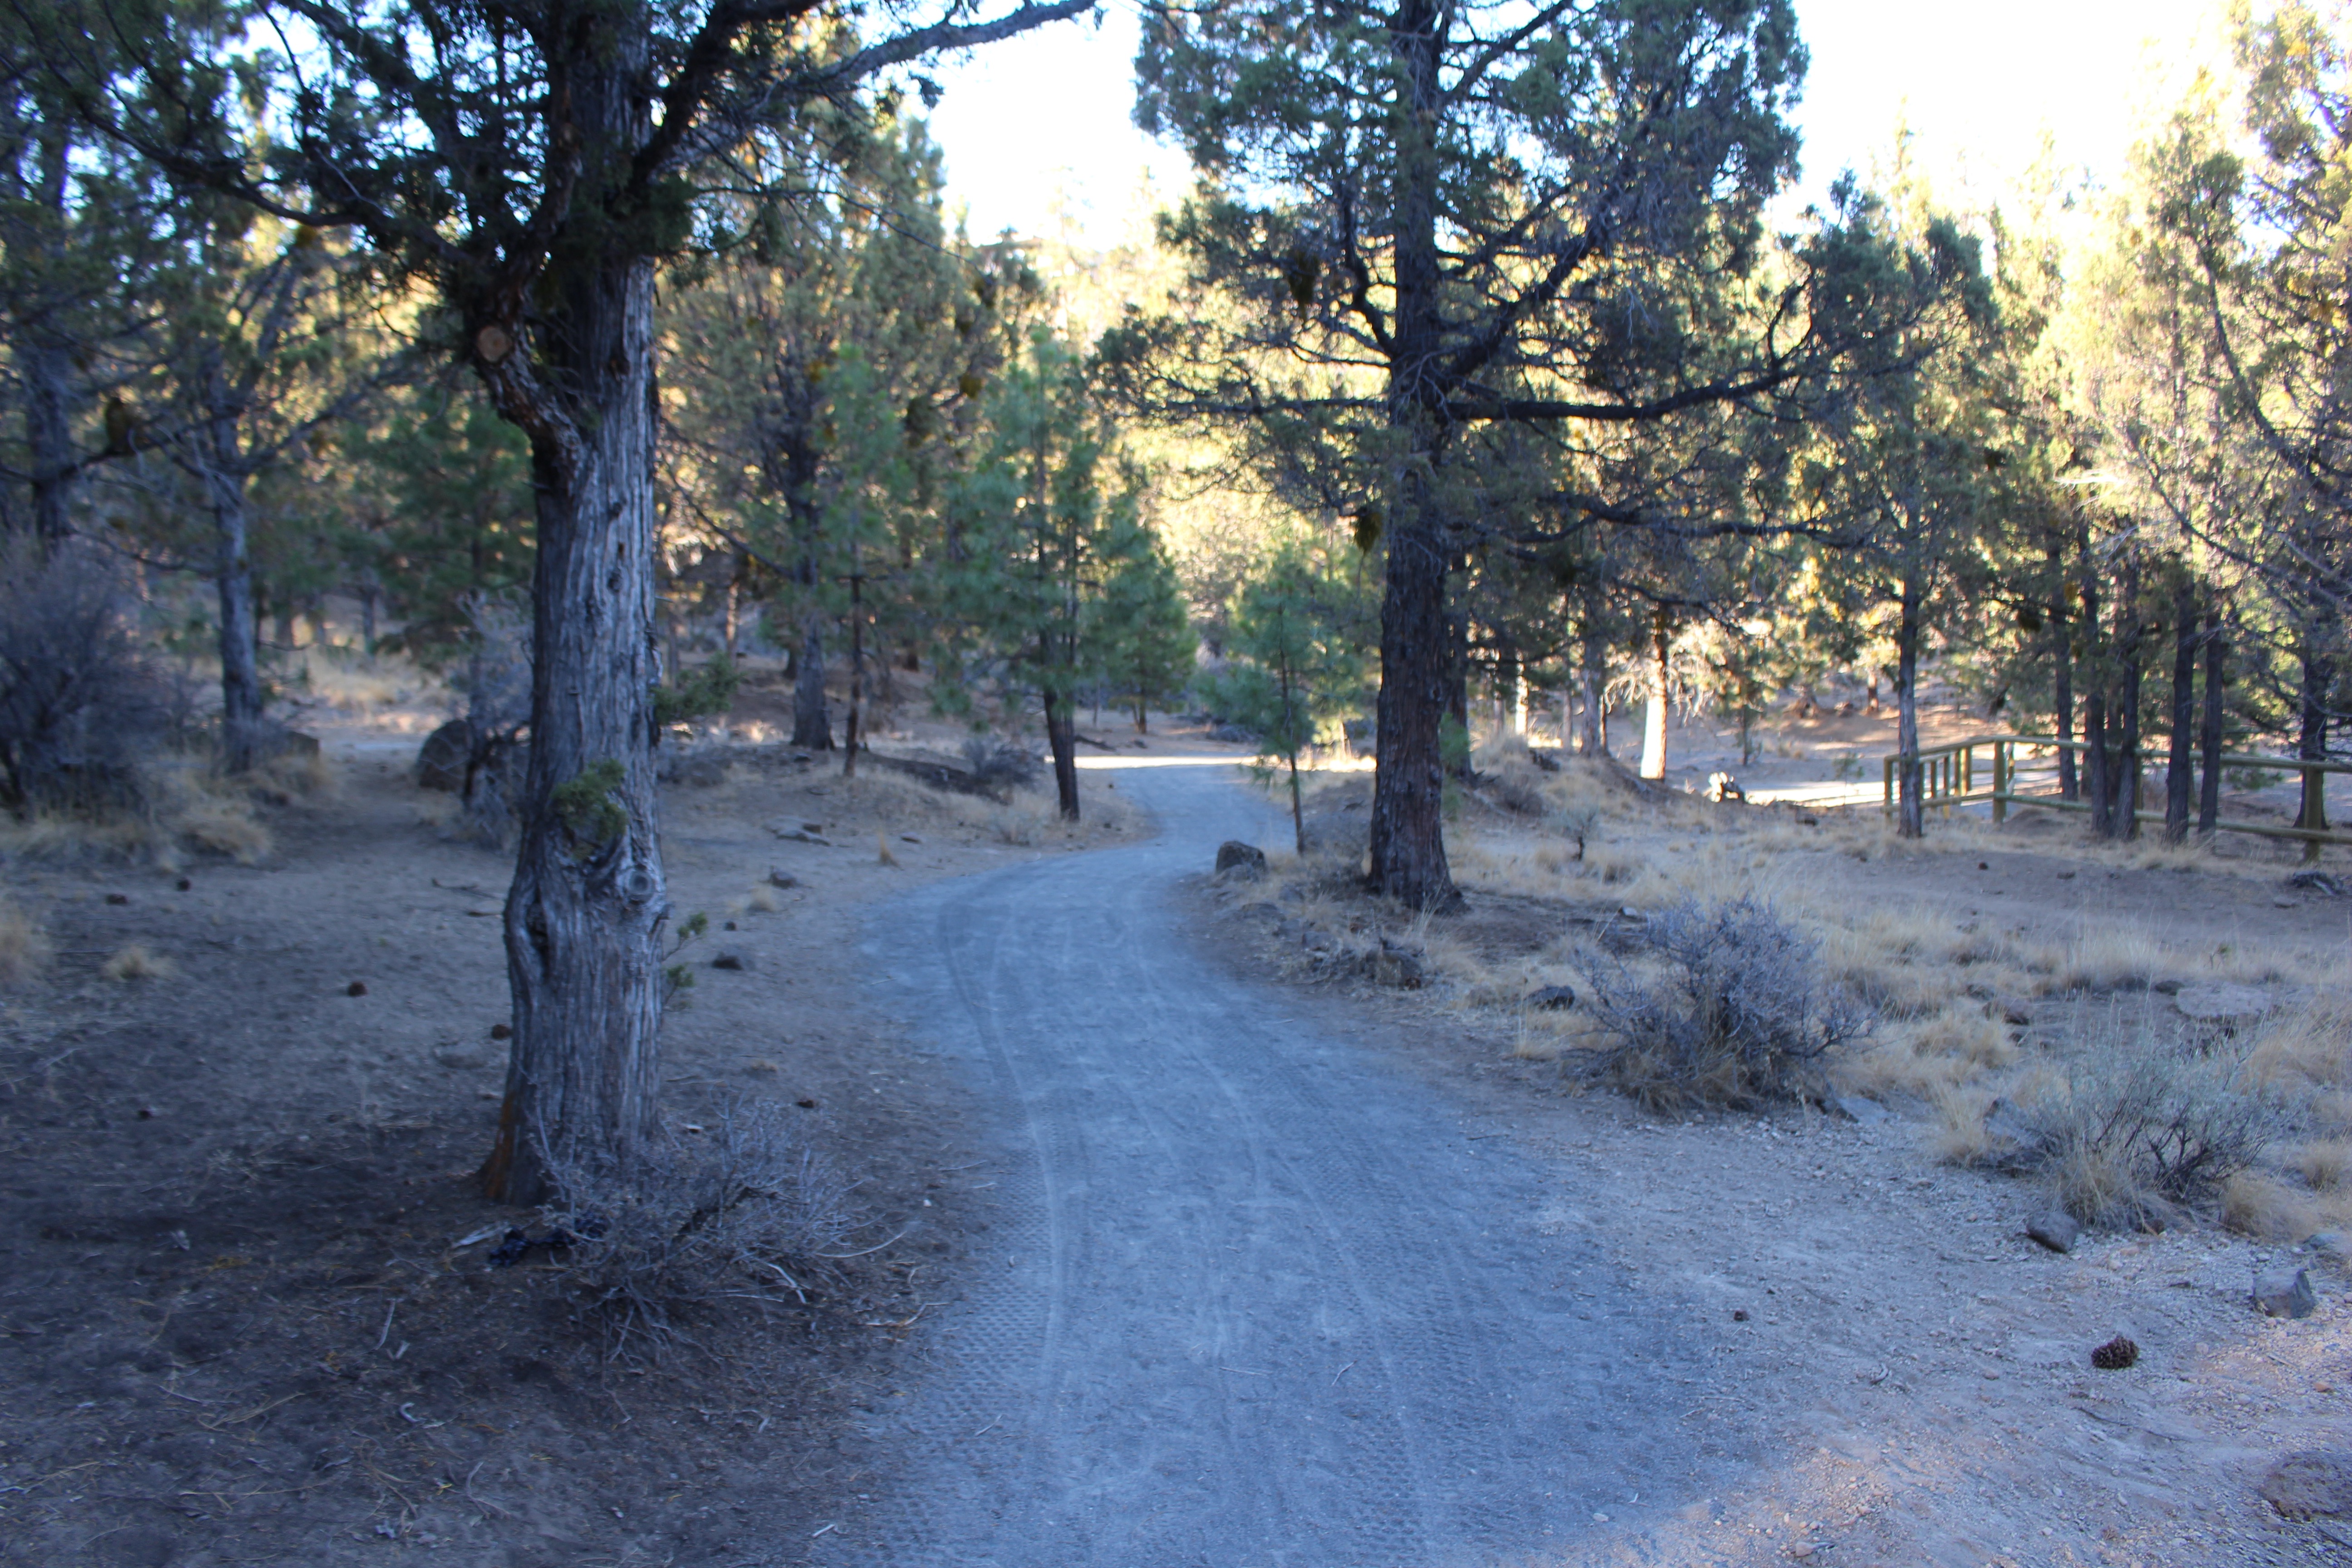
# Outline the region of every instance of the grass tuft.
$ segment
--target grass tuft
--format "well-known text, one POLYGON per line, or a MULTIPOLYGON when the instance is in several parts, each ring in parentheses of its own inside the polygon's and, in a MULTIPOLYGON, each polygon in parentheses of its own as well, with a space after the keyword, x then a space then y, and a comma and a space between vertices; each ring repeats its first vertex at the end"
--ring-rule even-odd
POLYGON ((142 944, 131 943, 121 948, 108 958, 101 966, 101 973, 109 979, 127 983, 168 977, 176 973, 176 967, 168 957, 155 953, 142 944))

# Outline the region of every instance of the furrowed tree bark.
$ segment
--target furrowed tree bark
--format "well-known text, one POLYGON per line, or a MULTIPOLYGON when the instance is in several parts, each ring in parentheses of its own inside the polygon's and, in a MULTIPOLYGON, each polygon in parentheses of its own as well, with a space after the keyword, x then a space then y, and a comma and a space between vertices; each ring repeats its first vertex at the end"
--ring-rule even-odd
POLYGON ((2142 766, 2140 724, 2143 645, 2139 570, 2136 561, 2126 556, 2116 598, 2117 698, 2109 718, 2114 742, 2108 761, 2111 796, 2107 820, 2108 836, 2124 840, 2137 837, 2142 766))
MULTIPOLYGON (((1456 603, 1447 612, 1448 655, 1450 666, 1446 699, 1447 738, 1460 747, 1460 753, 1448 770, 1458 779, 1467 784, 1475 773, 1470 756, 1471 730, 1469 692, 1471 664, 1469 642, 1469 617, 1466 606, 1456 603)), ((1463 567, 1457 561, 1448 573, 1449 588, 1458 580, 1463 567)))
MULTIPOLYGON (((2084 793, 2088 795, 2095 837, 2108 837, 2111 793, 2107 744, 2107 718, 2103 664, 2095 647, 2086 647, 2092 672, 2084 697, 2082 730, 2084 793)), ((2091 554, 2087 527, 2077 534, 2082 623, 2087 645, 2100 634, 2100 598, 2095 563, 2091 554)))
POLYGON ((26 436, 30 464, 31 522, 45 550, 52 551, 72 532, 71 502, 77 467, 71 435, 68 361, 61 347, 37 331, 19 335, 16 344, 21 377, 26 436))
POLYGON ((1073 824, 1080 820, 1081 807, 1075 762, 1076 731, 1076 695, 1048 688, 1045 693, 1045 726, 1056 786, 1058 809, 1063 819, 1073 824))
MULTIPOLYGON (((71 533, 70 500, 77 468, 71 428, 70 363, 67 345, 37 313, 31 321, 20 321, 11 342, 19 374, 30 479, 33 529, 46 554, 71 533)), ((40 132, 37 159, 39 216, 36 220, 40 265, 52 271, 62 258, 56 254, 68 224, 68 138, 61 125, 50 124, 40 132)))
POLYGON ((2053 719, 2056 738, 2063 743, 2058 750, 2057 765, 2061 798, 2071 802, 2080 798, 2080 781, 2076 753, 2063 742, 2074 740, 2074 715, 2072 637, 2067 609, 2062 545, 2053 542, 2047 552, 2054 583, 2047 610, 2053 649, 2053 719))
MULTIPOLYGON (((1444 766, 1440 734, 1451 664, 1444 605, 1446 564, 1424 506, 1415 505, 1414 515, 1391 532, 1383 600, 1381 639, 1382 674, 1376 707, 1377 747, 1370 880, 1373 889, 1416 909, 1448 907, 1456 900, 1443 840, 1444 766)), ((1419 477, 1408 474, 1403 487, 1409 495, 1422 488, 1419 477)))
POLYGON ((1415 909, 1446 909, 1459 903, 1444 845, 1441 726, 1453 660, 1446 617, 1447 531, 1427 468, 1446 436, 1435 365, 1444 350, 1439 306, 1440 273, 1436 220, 1438 165, 1431 137, 1441 113, 1434 0, 1404 0, 1389 26, 1390 47, 1401 76, 1397 163, 1392 175, 1394 324, 1385 411, 1397 447, 1396 524, 1390 538, 1383 595, 1375 792, 1370 832, 1370 882, 1374 889, 1415 909))
POLYGON ((205 436, 205 479, 215 531, 215 574, 219 618, 217 645, 222 664, 223 721, 223 769, 233 775, 250 772, 257 761, 263 725, 263 694, 257 666, 257 618, 249 558, 246 479, 240 463, 234 419, 215 420, 205 436))
POLYGON ((1654 615, 1648 693, 1645 704, 1643 744, 1638 773, 1645 780, 1664 780, 1668 767, 1668 726, 1670 698, 1670 624, 1665 611, 1661 607, 1654 615))
MULTIPOLYGON (((651 259, 616 248, 553 266, 541 281, 534 341, 543 377, 516 355, 478 364, 500 412, 531 436, 537 510, 531 744, 521 842, 503 921, 516 1029, 496 1144, 481 1175, 489 1196, 518 1205, 544 1200, 569 1169, 626 1168, 643 1154, 656 1132, 661 999, 660 931, 670 911, 656 835, 652 691, 656 683, 654 272, 651 259)), ((594 158, 624 160, 650 129, 638 83, 646 68, 646 29, 616 24, 575 67, 572 117, 594 158)))
POLYGON ((1900 837, 1916 838, 1924 835, 1923 783, 1919 763, 1916 689, 1922 601, 1921 585, 1916 574, 1906 573, 1900 585, 1896 681, 1898 713, 1898 832, 1900 837))
POLYGON ((2192 731, 2195 724, 2195 678, 2198 640, 2197 597, 2194 583, 2184 576, 2176 590, 2174 604, 2174 647, 2164 836, 2167 843, 2184 843, 2189 831, 2194 780, 2192 731))
POLYGON ((1588 757, 1608 754, 1603 701, 1606 686, 1606 650, 1599 632, 1588 626, 1581 638, 1579 680, 1581 708, 1578 750, 1588 757))
MULTIPOLYGON (((2308 637, 2298 650, 2300 675, 2297 757, 2308 760, 2326 759, 2328 720, 2328 700, 2335 679, 2335 659, 2308 637)), ((2324 831, 2327 826, 2323 793, 2313 788, 2315 781, 2324 780, 2325 775, 2303 774, 2297 826, 2324 831)))
POLYGON ((1507 642, 1498 655, 1500 714, 1502 728, 1508 733, 1524 737, 1528 728, 1528 705, 1525 675, 1521 658, 1517 647, 1507 642))
POLYGON ((2226 646, 2220 612, 2215 610, 2207 613, 2204 623, 2204 667, 2200 742, 2201 763, 2198 826, 2200 835, 2210 837, 2217 829, 2221 767, 2226 646))
POLYGON ((825 683, 826 672, 824 647, 824 616, 813 613, 804 619, 794 687, 794 723, 791 743, 793 747, 814 751, 830 750, 832 743, 825 683))

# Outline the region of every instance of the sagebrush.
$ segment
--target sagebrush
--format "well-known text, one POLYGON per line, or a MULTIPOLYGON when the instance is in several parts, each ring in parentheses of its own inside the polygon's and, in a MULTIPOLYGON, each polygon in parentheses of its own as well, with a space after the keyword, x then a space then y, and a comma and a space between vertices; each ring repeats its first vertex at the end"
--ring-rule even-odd
POLYGON ((40 810, 104 815, 146 805, 146 761, 161 751, 180 717, 176 689, 137 638, 124 586, 108 564, 83 549, 62 548, 44 558, 32 545, 17 543, 0 554, 0 804, 19 814, 40 810))
POLYGON ((2252 1167, 2268 1147, 2282 1120, 2279 1103, 2256 1087, 2242 1048, 2163 1039, 2151 1031, 2110 1023, 2015 1109, 2025 1135, 2019 1161, 2040 1173, 2064 1207, 2087 1223, 2154 1227, 2167 1224, 2178 1206, 2211 1202, 2231 1178, 2252 1167))
POLYGON ((585 1318, 599 1326, 615 1356, 662 1352, 685 1336, 689 1323, 729 1300, 764 1301, 804 1300, 814 1279, 828 1276, 856 1226, 846 1205, 850 1186, 770 1101, 731 1103, 703 1122, 683 1124, 662 1145, 622 1170, 551 1160, 557 1194, 541 1211, 551 1236, 560 1238, 564 1278, 585 1318))
POLYGON ((1818 945, 1761 900, 1743 898, 1712 906, 1687 900, 1650 918, 1641 929, 1642 954, 1631 964, 1598 953, 1587 961, 1591 1005, 1603 1043, 1585 1057, 1581 1070, 1655 1110, 1703 1104, 1738 1107, 1821 1096, 1824 1058, 1868 1031, 1871 1014, 1849 990, 1828 981, 1818 960, 1818 945))

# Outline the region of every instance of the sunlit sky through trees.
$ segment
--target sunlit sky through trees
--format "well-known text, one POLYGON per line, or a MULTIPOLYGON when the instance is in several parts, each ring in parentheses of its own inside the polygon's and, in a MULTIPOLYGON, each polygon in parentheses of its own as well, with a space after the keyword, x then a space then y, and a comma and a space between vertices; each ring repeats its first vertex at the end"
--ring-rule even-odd
MULTIPOLYGON (((1994 194, 2033 161, 2046 130, 2061 162, 2113 177, 2147 107, 2175 101, 2198 61, 2211 57, 2221 32, 2216 0, 1981 0, 1969 6, 1889 5, 1883 0, 1796 0, 1812 65, 1800 117, 1805 143, 1802 188, 1785 203, 1785 216, 1822 196, 1841 168, 1885 166, 1899 122, 1915 132, 1915 156, 1943 192, 1994 194)), ((1187 178, 1181 153, 1149 141, 1130 122, 1139 9, 1135 0, 1110 0, 1096 22, 1078 20, 1000 44, 932 71, 945 93, 930 121, 946 154, 952 200, 968 205, 971 235, 986 238, 1007 227, 1030 236, 1055 233, 1064 215, 1097 245, 1114 242, 1138 206, 1135 198, 1145 170, 1170 195, 1187 178)))

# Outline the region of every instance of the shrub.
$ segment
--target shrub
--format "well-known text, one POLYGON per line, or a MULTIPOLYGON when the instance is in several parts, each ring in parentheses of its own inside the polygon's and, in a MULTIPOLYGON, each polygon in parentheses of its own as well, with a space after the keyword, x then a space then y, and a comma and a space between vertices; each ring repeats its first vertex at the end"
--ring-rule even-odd
POLYGON ((107 978, 125 982, 167 977, 175 973, 175 967, 168 958, 155 953, 142 944, 133 943, 122 947, 108 958, 101 966, 101 972, 107 978))
POLYGON ((1650 962, 1640 970, 1601 957, 1589 965, 1591 1006, 1607 1042, 1586 1058, 1583 1071, 1654 1110, 1700 1104, 1750 1106, 1774 1100, 1816 1098, 1823 1091, 1822 1058, 1868 1031, 1870 1015, 1850 993, 1825 981, 1814 944, 1762 901, 1744 898, 1709 907, 1687 900, 1652 918, 1642 933, 1650 962))
POLYGON ((2063 1068, 2044 1089, 2015 1109, 2025 1135, 2022 1163, 2040 1172, 2064 1207, 2087 1223, 2155 1228, 2166 1224, 2174 1206, 2208 1200, 2258 1160, 2279 1121, 2276 1105, 2253 1089, 2243 1053, 2170 1042, 2114 1026, 2105 1030, 2063 1068))
POLYGON ((20 543, 0 554, 0 804, 20 814, 43 809, 99 816, 145 805, 143 759, 156 751, 177 717, 174 689, 134 638, 121 583, 104 563, 83 551, 65 547, 45 560, 33 546, 20 543))
POLYGON ((683 1338, 687 1322, 732 1298, 771 1302, 803 1299, 813 1279, 827 1276, 854 1226, 845 1206, 848 1188, 769 1101, 730 1103, 700 1127, 685 1129, 623 1171, 552 1161, 557 1197, 541 1211, 563 1253, 565 1281, 615 1356, 662 1352, 683 1338))
POLYGON ((961 752, 969 773, 976 783, 995 787, 1023 786, 1035 781, 1042 768, 1037 755, 1022 746, 989 735, 973 735, 964 742, 961 752))
POLYGON ((11 899, 0 895, 0 985, 12 986, 25 984, 46 966, 53 950, 47 937, 36 921, 11 899))

